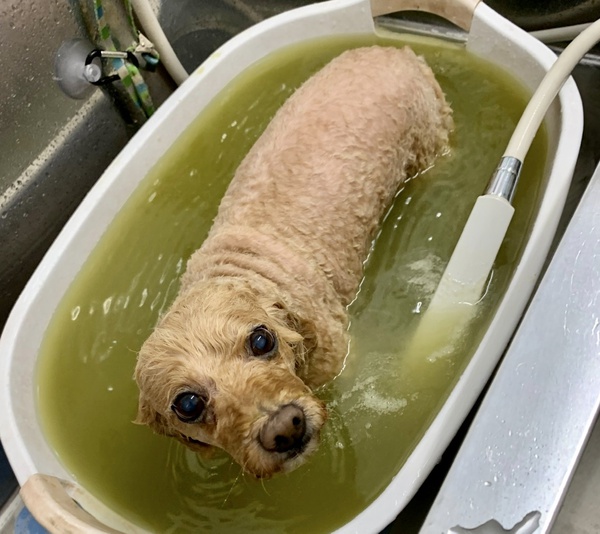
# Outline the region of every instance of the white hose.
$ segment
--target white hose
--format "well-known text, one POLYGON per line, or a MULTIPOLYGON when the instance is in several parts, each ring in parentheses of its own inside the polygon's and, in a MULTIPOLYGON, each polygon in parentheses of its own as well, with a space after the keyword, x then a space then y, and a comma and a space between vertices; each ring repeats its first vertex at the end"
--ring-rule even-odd
POLYGON ((571 41, 586 29, 591 26, 591 23, 584 23, 586 24, 581 24, 534 31, 529 32, 529 34, 542 42, 547 44, 567 41, 571 41))
POLYGON ((523 162, 535 135, 549 107, 562 86, 580 60, 600 39, 600 21, 599 19, 578 35, 564 50, 544 78, 528 104, 507 146, 504 156, 516 158, 523 162))
POLYGON ((154 12, 148 0, 131 0, 132 6, 147 37, 152 41, 160 55, 160 59, 169 74, 178 85, 182 83, 190 76, 179 60, 162 29, 154 12))

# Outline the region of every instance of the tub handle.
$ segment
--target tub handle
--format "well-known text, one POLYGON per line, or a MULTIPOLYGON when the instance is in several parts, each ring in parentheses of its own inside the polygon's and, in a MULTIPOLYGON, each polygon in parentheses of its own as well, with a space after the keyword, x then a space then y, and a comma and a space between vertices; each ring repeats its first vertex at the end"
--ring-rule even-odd
POLYGON ((435 14, 449 21, 468 32, 470 29, 475 10, 480 0, 370 0, 372 16, 374 17, 402 11, 423 11, 435 14))
POLYGON ((108 534, 139 533, 144 532, 137 527, 130 525, 76 484, 52 476, 37 473, 31 476, 22 487, 20 491, 21 497, 28 509, 39 523, 51 533, 60 534, 108 534), (93 503, 93 509, 99 509, 107 512, 107 516, 117 521, 119 525, 123 523, 123 530, 117 530, 103 524, 86 511, 83 506, 89 507, 89 503, 93 503))

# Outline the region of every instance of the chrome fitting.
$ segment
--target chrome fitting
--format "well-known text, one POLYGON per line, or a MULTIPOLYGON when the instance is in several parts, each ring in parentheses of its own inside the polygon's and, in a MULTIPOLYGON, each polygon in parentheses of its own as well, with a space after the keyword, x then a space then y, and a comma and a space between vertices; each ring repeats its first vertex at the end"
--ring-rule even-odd
POLYGON ((484 194, 489 195, 497 196, 505 198, 508 202, 512 202, 518 180, 521 172, 522 162, 517 158, 509 156, 503 156, 491 177, 484 194))

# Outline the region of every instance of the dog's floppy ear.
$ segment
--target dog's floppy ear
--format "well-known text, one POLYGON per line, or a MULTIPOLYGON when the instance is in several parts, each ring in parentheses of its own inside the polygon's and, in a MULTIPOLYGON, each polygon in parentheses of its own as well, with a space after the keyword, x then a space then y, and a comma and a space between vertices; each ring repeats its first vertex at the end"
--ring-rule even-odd
POLYGON ((133 423, 137 424, 150 426, 156 433, 163 434, 167 434, 167 425, 164 416, 163 416, 151 406, 146 397, 143 393, 140 393, 137 416, 133 423))
POLYGON ((305 319, 289 309, 281 300, 272 305, 272 309, 277 313, 279 319, 292 331, 299 334, 300 338, 297 342, 293 344, 295 351, 298 365, 303 365, 307 356, 317 347, 318 343, 316 326, 313 321, 305 319))

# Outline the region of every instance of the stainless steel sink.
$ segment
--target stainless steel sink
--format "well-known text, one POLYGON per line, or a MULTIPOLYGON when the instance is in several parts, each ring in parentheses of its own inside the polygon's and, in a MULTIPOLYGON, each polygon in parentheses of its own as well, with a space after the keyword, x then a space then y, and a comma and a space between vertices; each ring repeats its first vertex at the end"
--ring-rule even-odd
MULTIPOLYGON (((54 80, 54 65, 57 52, 62 43, 72 38, 82 38, 96 44, 97 34, 91 0, 68 2, 56 0, 0 0, 0 145, 2 149, 0 168, 0 321, 2 325, 18 295, 50 244, 86 193, 143 122, 143 117, 132 108, 119 84, 95 90, 85 99, 74 100, 63 93, 54 80)), ((157 14, 166 34, 185 67, 191 71, 215 49, 244 28, 278 12, 309 3, 305 0, 182 0, 156 4, 157 14)), ((576 72, 576 80, 582 92, 586 116, 583 147, 561 228, 565 228, 600 157, 600 98, 596 90, 600 82, 599 60, 592 58, 576 72)), ((599 15, 597 1, 561 1, 545 3, 543 9, 538 3, 495 0, 489 4, 528 28, 539 28, 564 23, 574 23, 592 19, 599 15)), ((436 494, 462 437, 461 433, 414 501, 388 532, 417 532, 436 494)), ((157 106, 176 88, 163 68, 143 73, 157 106)), ((16 484, 0 447, 0 510, 16 488, 16 484)), ((121 3, 117 0, 104 0, 105 10, 122 13, 121 3)), ((125 35, 128 27, 116 16, 113 31, 125 35)))

